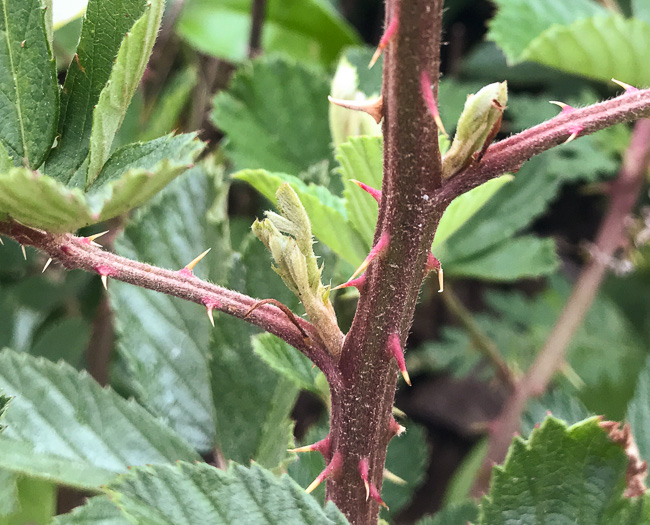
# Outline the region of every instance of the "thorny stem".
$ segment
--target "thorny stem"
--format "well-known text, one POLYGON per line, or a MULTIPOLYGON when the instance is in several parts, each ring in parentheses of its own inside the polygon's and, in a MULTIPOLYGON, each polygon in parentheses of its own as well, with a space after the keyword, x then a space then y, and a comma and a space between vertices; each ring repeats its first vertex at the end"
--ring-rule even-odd
POLYGON ((375 243, 385 234, 389 235, 388 250, 372 263, 367 272, 367 284, 361 294, 353 324, 346 338, 339 365, 343 380, 343 389, 332 389, 331 436, 332 453, 342 452, 342 468, 328 483, 327 494, 354 525, 376 524, 379 506, 373 498, 366 500, 364 481, 359 473, 359 462, 367 457, 369 469, 368 481, 380 491, 387 447, 394 434, 391 424, 398 369, 388 350, 387 342, 392 334, 398 334, 403 345, 407 337, 435 228, 442 210, 433 206, 433 197, 441 182, 441 168, 436 126, 421 95, 420 78, 423 70, 434 80, 438 79, 442 0, 392 1, 387 4, 387 27, 394 16, 399 16, 399 29, 385 50, 383 86, 384 116, 384 176, 375 243))
POLYGON ((646 119, 637 122, 618 177, 612 186, 609 207, 596 236, 595 249, 599 256, 592 258, 584 267, 561 314, 552 331, 530 368, 519 382, 513 394, 507 401, 501 413, 492 425, 487 454, 473 489, 473 495, 478 496, 487 491, 492 466, 503 461, 514 434, 519 428, 521 416, 529 399, 542 394, 557 371, 563 366, 568 345, 587 314, 605 275, 606 263, 623 241, 625 221, 632 210, 641 190, 645 176, 650 166, 650 120, 646 119))
POLYGON ((468 311, 447 283, 444 293, 440 296, 447 307, 469 332, 479 352, 489 360, 495 368, 499 378, 510 390, 514 389, 516 382, 514 375, 503 358, 497 346, 489 336, 479 325, 474 318, 471 312, 468 311))
POLYGON ((79 269, 108 276, 114 279, 184 299, 214 310, 223 312, 247 321, 281 338, 301 351, 320 368, 334 387, 340 383, 340 376, 312 324, 298 317, 302 330, 309 337, 304 337, 285 313, 272 305, 265 305, 255 309, 247 316, 247 312, 257 303, 256 299, 201 280, 190 273, 164 269, 128 259, 106 251, 70 234, 53 234, 24 226, 14 222, 0 222, 0 233, 13 238, 21 244, 33 246, 45 252, 68 269, 79 269))

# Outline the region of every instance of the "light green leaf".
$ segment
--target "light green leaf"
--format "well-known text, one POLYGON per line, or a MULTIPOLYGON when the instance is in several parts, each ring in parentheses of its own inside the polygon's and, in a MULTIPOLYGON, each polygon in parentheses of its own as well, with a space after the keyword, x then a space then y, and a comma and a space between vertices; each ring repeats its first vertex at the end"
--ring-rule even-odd
POLYGON ((648 519, 648 510, 643 498, 623 498, 628 459, 622 446, 613 442, 599 424, 600 420, 596 418, 568 427, 560 421, 549 416, 539 429, 533 431, 529 440, 514 439, 504 465, 494 468, 489 493, 482 501, 478 524, 491 525, 507 523, 545 524, 552 515, 555 522, 590 525, 621 523, 646 523, 642 516, 648 519))
POLYGON ((45 170, 51 176, 65 183, 69 182, 88 155, 94 108, 97 103, 114 66, 114 62, 126 34, 145 11, 147 0, 90 0, 85 15, 76 57, 70 64, 63 89, 58 130, 60 135, 57 146, 48 159, 45 170))
POLYGON ((478 517, 478 509, 476 503, 467 501, 469 502, 455 505, 447 506, 437 513, 432 517, 426 517, 419 520, 415 525, 466 525, 471 522, 474 522, 478 517))
MULTIPOLYGON (((11 397, 6 395, 1 392, 0 393, 0 421, 2 421, 8 407, 12 399, 11 397)), ((0 425, 0 433, 7 427, 4 425, 0 425)))
POLYGON ((309 390, 317 394, 321 394, 316 382, 316 378, 319 373, 317 369, 313 368, 310 360, 300 352, 272 334, 265 333, 253 337, 253 348, 256 354, 273 369, 281 374, 301 389, 309 390))
POLYGON ((378 214, 378 205, 374 198, 355 184, 350 179, 358 180, 377 190, 381 190, 383 173, 383 137, 356 137, 339 146, 336 158, 340 165, 339 171, 345 186, 344 195, 347 214, 351 223, 360 234, 363 239, 365 249, 369 250, 372 245, 378 214))
POLYGON ((220 92, 214 99, 214 107, 211 117, 216 126, 224 132, 229 141, 223 149, 234 162, 236 169, 258 168, 297 174, 319 162, 330 157, 328 115, 329 80, 324 71, 277 59, 261 58, 240 68, 232 79, 228 90, 220 92), (282 79, 281 85, 276 81, 282 79))
POLYGON ((20 507, 17 484, 18 475, 12 471, 0 469, 0 497, 0 523, 2 523, 4 517, 18 511, 20 507))
POLYGON ((54 517, 53 525, 133 525, 121 511, 118 507, 105 496, 98 496, 88 499, 85 505, 77 507, 70 513, 54 517))
POLYGON ((560 262, 555 249, 555 243, 553 239, 542 239, 532 236, 526 235, 502 242, 482 252, 472 254, 468 259, 454 260, 442 259, 443 267, 446 273, 450 275, 479 278, 496 281, 511 281, 527 277, 536 277, 549 274, 556 270, 560 262))
POLYGON ((549 414, 556 418, 561 420, 570 425, 574 424, 586 419, 592 415, 579 399, 574 395, 570 395, 565 389, 556 389, 547 393, 541 398, 529 401, 522 419, 521 426, 521 432, 523 437, 528 437, 535 427, 536 424, 541 424, 549 414))
MULTIPOLYGON (((207 451, 214 445, 215 427, 215 416, 210 385, 209 352, 211 328, 204 308, 169 296, 116 282, 111 284, 109 291, 119 337, 118 350, 125 359, 139 398, 148 409, 169 421, 169 425, 199 450, 207 451)), ((198 167, 171 185, 145 209, 141 210, 116 241, 116 252, 135 260, 145 260, 162 267, 180 269, 205 249, 214 247, 207 259, 196 268, 195 274, 203 278, 223 276, 224 271, 218 267, 227 263, 230 255, 228 247, 220 245, 218 229, 205 218, 217 195, 214 178, 198 167)))
POLYGON ((440 221, 432 247, 433 250, 444 242, 466 222, 503 186, 515 178, 510 175, 504 175, 489 181, 454 199, 445 211, 440 221))
POLYGON ((311 184, 307 186, 295 177, 282 173, 270 173, 264 170, 243 170, 232 177, 248 182, 276 205, 275 193, 283 182, 288 182, 298 195, 307 212, 312 226, 312 230, 316 238, 353 266, 358 266, 366 256, 367 251, 359 235, 347 219, 342 199, 334 195, 324 187, 311 184))
MULTIPOLYGON (((295 59, 329 65, 336 59, 343 46, 358 44, 359 38, 353 30, 328 2, 320 0, 270 0, 267 4, 261 46, 266 53, 279 53, 288 55, 295 59)), ((219 57, 231 62, 242 61, 248 57, 248 38, 250 27, 251 0, 195 0, 186 6, 179 20, 177 28, 180 35, 194 47, 204 53, 219 57)))
POLYGON ((198 73, 196 67, 187 67, 174 75, 166 84, 161 93, 154 106, 148 113, 150 117, 143 132, 140 137, 140 140, 145 141, 154 139, 169 133, 176 128, 179 118, 189 99, 193 89, 197 83, 198 73))
POLYGON ((0 466, 7 469, 77 487, 93 489, 109 481, 118 473, 126 471, 128 466, 149 463, 171 462, 178 459, 199 460, 198 455, 182 440, 135 402, 125 400, 109 389, 102 389, 86 372, 78 373, 65 363, 54 364, 45 360, 5 350, 0 353, 0 388, 16 396, 5 420, 7 428, 0 438, 0 466))
POLYGON ((88 189, 88 200, 94 213, 98 214, 100 222, 121 214, 147 201, 176 177, 191 167, 205 146, 203 142, 196 140, 196 133, 189 133, 175 136, 169 135, 144 143, 129 144, 117 150, 110 158, 95 181, 88 189))
POLYGON ((7 150, 0 140, 0 173, 8 171, 13 167, 13 161, 7 150))
POLYGON ((592 0, 574 0, 567 2, 560 0, 537 0, 533 2, 526 0, 494 0, 498 7, 497 13, 490 23, 488 38, 496 42, 504 51, 509 62, 517 62, 524 51, 537 36, 554 25, 562 25, 567 26, 576 21, 590 17, 597 14, 606 14, 607 10, 592 0))
POLYGON ((647 60, 647 50, 650 45, 650 23, 636 19, 626 19, 616 14, 595 16, 566 26, 554 26, 545 31, 532 41, 520 56, 521 60, 529 60, 572 73, 603 81, 615 78, 633 85, 646 86, 650 84, 650 66, 647 60))
POLYGON ((630 423, 634 437, 638 447, 641 458, 647 461, 650 460, 650 428, 650 359, 648 359, 640 372, 633 397, 628 406, 626 418, 630 423))
POLYGON ((129 475, 122 477, 108 487, 107 491, 124 512, 137 522, 159 525, 201 525, 207 523, 214 525, 256 524, 311 525, 345 525, 347 521, 331 502, 323 509, 311 495, 307 494, 288 476, 275 477, 272 473, 254 465, 249 468, 231 463, 227 472, 205 464, 190 464, 179 462, 176 466, 170 467, 162 465, 133 469, 129 475))
POLYGON ((5 147, 13 158, 13 164, 17 166, 23 165, 35 169, 40 166, 49 152, 55 137, 58 118, 59 91, 57 82, 56 67, 46 35, 45 13, 39 0, 1 0, 0 27, 0 91, 2 98, 0 105, 0 146, 4 146, 0 154, 4 161, 5 147))
MULTIPOLYGON (((39 525, 46 525, 51 523, 52 517, 56 512, 57 492, 57 488, 55 484, 45 481, 26 477, 18 476, 16 482, 16 506, 13 512, 3 515, 0 510, 0 525, 16 525, 20 524, 39 525)), ((6 486, 1 484, 0 493, 5 491, 6 486)))
POLYGON ((456 469, 451 479, 446 488, 443 503, 445 507, 460 505, 469 498, 471 497, 471 490, 474 485, 477 475, 482 465, 487 452, 488 442, 488 438, 483 438, 476 442, 470 451, 465 455, 460 464, 456 469))
POLYGON ((645 0, 632 0, 632 11, 634 18, 642 20, 650 24, 650 4, 645 0))
POLYGON ((92 128, 90 137, 89 158, 85 185, 91 184, 99 175, 110 154, 114 138, 124 118, 127 109, 144 73, 158 33, 165 5, 164 0, 148 0, 143 14, 126 35, 121 45, 106 85, 102 90, 93 113, 92 128))
POLYGON ((80 227, 94 222, 84 196, 81 190, 68 188, 58 181, 50 177, 22 168, 15 168, 0 175, 0 213, 6 213, 17 221, 26 225, 57 233, 77 230, 80 227))

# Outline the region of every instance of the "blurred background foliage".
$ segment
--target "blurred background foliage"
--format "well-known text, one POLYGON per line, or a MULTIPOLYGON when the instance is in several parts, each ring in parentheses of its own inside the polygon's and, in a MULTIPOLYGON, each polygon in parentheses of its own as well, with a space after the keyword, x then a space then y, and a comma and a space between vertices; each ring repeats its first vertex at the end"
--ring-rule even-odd
MULTIPOLYGON (((250 224, 267 209, 280 182, 291 181, 311 216, 326 279, 339 285, 366 254, 372 240, 377 205, 348 181, 351 177, 379 187, 381 176, 381 141, 377 127, 328 106, 327 94, 343 93, 345 98, 368 99, 380 93, 381 61, 370 71, 365 67, 383 30, 383 3, 378 0, 268 0, 259 42, 251 41, 251 0, 169 0, 153 56, 113 146, 160 137, 174 130, 198 130, 211 145, 200 163, 141 210, 81 233, 111 230, 104 245, 123 255, 176 269, 210 246, 212 253, 196 274, 260 298, 273 297, 300 311, 297 303, 270 269, 267 253, 250 234, 250 224), (370 135, 333 149, 351 134, 370 135)), ((475 194, 451 216, 433 247, 449 283, 443 295, 431 278, 425 282, 408 344, 407 360, 414 387, 399 386, 396 405, 409 432, 390 445, 387 468, 395 477, 385 483, 384 497, 391 509, 383 517, 405 524, 465 497, 484 449, 485 423, 497 414, 508 391, 481 349, 488 342, 496 347, 515 376, 526 370, 549 334, 587 257, 630 134, 629 126, 619 126, 570 143, 539 156, 493 188, 475 194)), ((0 249, 0 346, 85 369, 102 384, 110 384, 124 397, 133 396, 150 412, 161 417, 210 462, 255 460, 268 468, 286 469, 304 487, 324 468, 321 456, 287 457, 286 446, 316 441, 327 433, 327 387, 321 375, 288 346, 220 313, 213 331, 200 307, 112 281, 106 294, 95 276, 54 266, 43 273, 44 256, 28 248, 25 261, 17 244, 7 240, 0 249)), ((447 131, 452 131, 468 94, 490 82, 508 80, 510 95, 501 137, 519 131, 558 114, 550 99, 581 106, 614 95, 618 88, 607 80, 613 76, 630 83, 650 84, 647 59, 631 72, 606 48, 596 50, 591 68, 575 68, 580 56, 551 56, 546 46, 574 30, 596 42, 608 35, 638 31, 637 48, 644 46, 642 23, 650 28, 650 12, 634 0, 618 1, 623 16, 635 15, 636 26, 630 29, 619 20, 602 22, 606 9, 598 1, 582 0, 569 10, 561 1, 539 0, 547 17, 525 16, 525 1, 447 0, 444 22, 445 36, 439 106, 447 131)), ((649 199, 645 188, 627 227, 627 241, 608 265, 612 269, 570 348, 566 366, 547 395, 530 406, 523 425, 528 430, 549 410, 568 421, 592 414, 623 419, 648 352, 650 330, 649 199)), ((1 486, 13 486, 12 497, 0 497, 0 524, 47 523, 56 506, 61 513, 80 503, 82 494, 41 481, 0 469, 1 486)), ((62 79, 73 57, 81 26, 80 18, 55 27, 55 53, 62 79)), ((350 326, 357 296, 347 289, 334 296, 342 327, 350 326)))

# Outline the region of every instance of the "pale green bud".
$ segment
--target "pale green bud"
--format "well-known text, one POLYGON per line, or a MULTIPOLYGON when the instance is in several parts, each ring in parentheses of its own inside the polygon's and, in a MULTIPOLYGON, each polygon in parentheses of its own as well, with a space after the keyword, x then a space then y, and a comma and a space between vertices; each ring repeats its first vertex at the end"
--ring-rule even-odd
POLYGON ((489 143, 498 131, 503 113, 507 103, 507 81, 496 83, 485 86, 475 94, 469 96, 465 104, 464 109, 458 121, 457 130, 450 148, 444 156, 442 172, 444 178, 449 178, 468 166, 474 156, 482 151, 489 143))

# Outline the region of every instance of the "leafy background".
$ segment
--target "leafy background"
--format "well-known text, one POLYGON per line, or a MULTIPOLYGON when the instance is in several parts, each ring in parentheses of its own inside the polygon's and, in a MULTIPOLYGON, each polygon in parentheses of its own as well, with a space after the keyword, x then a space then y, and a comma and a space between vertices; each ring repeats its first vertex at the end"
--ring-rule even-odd
MULTIPOLYGON (((366 65, 382 30, 380 1, 268 0, 261 56, 249 61, 250 0, 189 0, 183 3, 91 1, 85 19, 51 23, 45 1, 0 0, 7 14, 1 26, 15 46, 0 45, 1 92, 21 94, 0 108, 0 211, 35 227, 88 234, 110 229, 105 245, 120 254, 167 268, 181 268, 209 246, 213 251, 195 270, 198 276, 257 297, 274 297, 300 312, 299 306, 271 269, 263 246, 248 232, 253 219, 272 206, 276 188, 284 181, 294 186, 309 214, 327 279, 342 283, 370 249, 377 204, 349 179, 380 187, 382 139, 373 124, 327 106, 328 93, 347 93, 350 98, 371 98, 380 92, 381 62, 368 72, 366 65), (20 51, 25 61, 14 71, 6 71, 9 55, 20 51), (98 36, 107 46, 92 46, 98 36)), ((327 386, 321 373, 283 342, 219 313, 212 329, 201 307, 112 281, 105 293, 96 277, 52 266, 42 274, 43 256, 5 239, 0 255, 0 369, 0 411, 0 524, 45 523, 96 523, 346 523, 332 504, 322 507, 323 487, 310 497, 302 491, 325 465, 315 452, 297 458, 286 449, 322 438, 327 432, 327 386)), ((647 248, 634 245, 611 264, 619 273, 608 278, 569 349, 568 364, 547 395, 530 404, 506 463, 496 471, 490 492, 480 506, 465 500, 485 447, 481 427, 498 412, 506 392, 465 326, 450 312, 431 281, 425 284, 409 343, 408 362, 415 387, 400 386, 396 403, 408 432, 390 444, 383 495, 391 510, 381 517, 395 523, 493 524, 513 520, 542 524, 549 500, 559 520, 583 515, 581 523, 650 523, 647 501, 623 499, 626 460, 620 447, 608 440, 592 415, 630 420, 642 458, 649 460, 650 382, 647 248), (575 489, 568 498, 557 483, 558 471, 575 489)), ((606 183, 615 176, 630 133, 624 125, 569 143, 462 197, 445 214, 432 249, 444 267, 449 286, 516 373, 526 370, 558 318, 607 200, 606 183)), ((592 0, 478 1, 448 1, 440 108, 445 127, 452 132, 467 95, 491 81, 507 79, 511 90, 502 135, 519 131, 557 114, 549 99, 583 105, 615 94, 612 77, 639 86, 649 86, 650 11, 645 0, 621 0, 617 13, 592 0)), ((348 289, 334 297, 343 326, 350 323, 357 296, 348 289)), ((648 200, 645 191, 638 208, 641 227, 648 200)))

